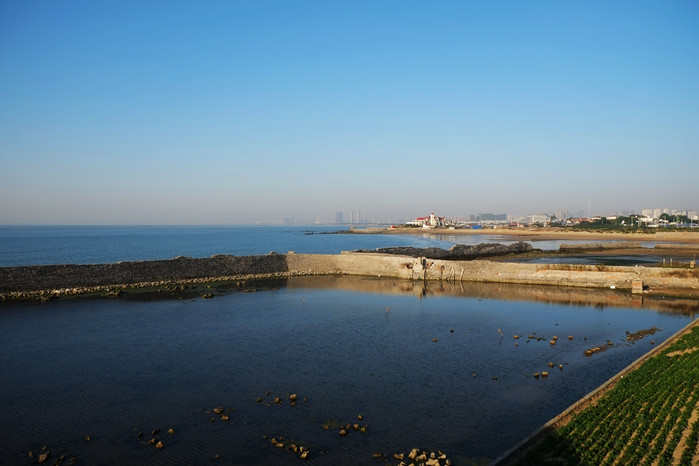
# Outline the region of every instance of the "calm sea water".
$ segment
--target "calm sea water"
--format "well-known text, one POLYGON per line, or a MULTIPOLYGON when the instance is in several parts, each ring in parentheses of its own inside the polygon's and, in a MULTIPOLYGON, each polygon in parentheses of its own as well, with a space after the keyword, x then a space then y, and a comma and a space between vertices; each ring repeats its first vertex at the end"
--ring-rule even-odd
MULTIPOLYGON (((177 256, 208 257, 215 254, 250 255, 266 254, 272 251, 283 253, 290 251, 301 253, 337 254, 343 250, 368 249, 397 246, 436 247, 450 247, 455 243, 424 235, 322 234, 339 231, 341 227, 255 226, 9 226, 0 226, 0 266, 76 263, 104 263, 137 260, 170 259, 177 256)), ((486 235, 463 238, 470 244, 495 241, 490 237, 486 235)))
POLYGON ((460 287, 424 293, 416 283, 354 278, 304 278, 276 282, 266 291, 219 294, 213 299, 130 301, 125 299, 64 301, 38 305, 0 305, 0 420, 0 464, 29 464, 28 451, 36 456, 45 444, 55 458, 64 454, 82 464, 206 464, 293 465, 301 461, 290 451, 272 446, 270 439, 281 437, 311 450, 308 465, 373 464, 373 453, 390 455, 416 448, 444 451, 457 465, 493 459, 648 350, 690 322, 693 314, 581 303, 575 290, 559 299, 576 304, 492 298, 508 295, 507 287, 478 285, 485 295, 460 295, 460 287), (626 333, 655 326, 663 330, 632 345, 624 341, 626 333), (367 427, 366 434, 352 430, 347 436, 339 436, 339 425, 356 423, 367 427), (584 349, 613 342, 607 351, 585 358, 584 349), (159 450, 147 443, 155 429, 165 448, 159 450), (548 379, 534 379, 533 372, 550 371, 548 379), (298 394, 298 405, 290 406, 289 395, 298 394), (221 406, 228 421, 212 411, 221 406), (556 345, 548 343, 553 336, 560 337, 556 345))
MULTIPOLYGON (((337 254, 344 250, 369 249, 404 246, 449 248, 455 244, 503 243, 508 244, 515 242, 511 236, 489 234, 460 236, 441 233, 429 233, 400 235, 368 234, 329 234, 348 227, 318 226, 0 226, 0 266, 59 264, 111 263, 120 261, 169 259, 177 256, 206 257, 216 254, 249 255, 266 254, 272 251, 282 253, 293 251, 300 253, 337 254)), ((558 249, 561 241, 545 241, 530 242, 534 247, 545 250, 558 249)))

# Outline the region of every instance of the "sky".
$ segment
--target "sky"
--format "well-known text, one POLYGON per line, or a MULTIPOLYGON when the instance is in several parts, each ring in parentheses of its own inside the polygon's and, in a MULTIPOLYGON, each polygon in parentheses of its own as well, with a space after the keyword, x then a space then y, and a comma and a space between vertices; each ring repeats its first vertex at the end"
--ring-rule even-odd
POLYGON ((389 220, 435 214, 452 217, 488 212, 517 214, 591 211, 599 215, 653 208, 699 211, 699 1, 452 1, 448 0, 222 1, 0 1, 0 224, 238 224, 282 221, 334 221, 336 212, 361 212, 362 219, 389 220))

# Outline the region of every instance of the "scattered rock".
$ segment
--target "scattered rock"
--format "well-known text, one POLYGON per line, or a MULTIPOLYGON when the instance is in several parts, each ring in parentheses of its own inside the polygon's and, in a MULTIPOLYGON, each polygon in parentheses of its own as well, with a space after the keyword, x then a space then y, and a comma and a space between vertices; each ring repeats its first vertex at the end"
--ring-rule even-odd
POLYGON ((646 329, 637 331, 632 333, 626 330, 626 341, 634 341, 639 340, 648 335, 652 335, 659 331, 663 330, 655 327, 651 327, 650 329, 646 329))

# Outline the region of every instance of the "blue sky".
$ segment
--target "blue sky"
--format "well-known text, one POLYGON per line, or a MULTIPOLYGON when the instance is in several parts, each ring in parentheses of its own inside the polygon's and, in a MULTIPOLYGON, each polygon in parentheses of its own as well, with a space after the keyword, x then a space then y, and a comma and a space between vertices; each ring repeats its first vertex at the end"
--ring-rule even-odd
POLYGON ((2 0, 0 4, 0 224, 220 224, 280 220, 284 218, 333 220, 335 211, 361 211, 363 217, 389 220, 434 212, 451 217, 483 212, 522 213, 586 212, 589 198, 593 214, 660 208, 699 210, 699 4, 695 1, 554 2, 550 1, 205 1, 82 1, 46 2, 2 0))

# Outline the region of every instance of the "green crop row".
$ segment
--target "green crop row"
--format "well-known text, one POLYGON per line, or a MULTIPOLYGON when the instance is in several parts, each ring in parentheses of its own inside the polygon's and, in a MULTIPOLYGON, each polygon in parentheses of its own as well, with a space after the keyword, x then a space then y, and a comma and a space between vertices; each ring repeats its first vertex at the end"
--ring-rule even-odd
POLYGON ((572 417, 567 424, 549 433, 516 460, 518 465, 574 464, 614 465, 618 464, 659 465, 677 464, 690 465, 699 451, 699 421, 690 421, 692 413, 699 408, 699 326, 695 325, 690 332, 625 376, 595 404, 591 405, 572 417), (679 464, 674 454, 680 456, 679 464))

